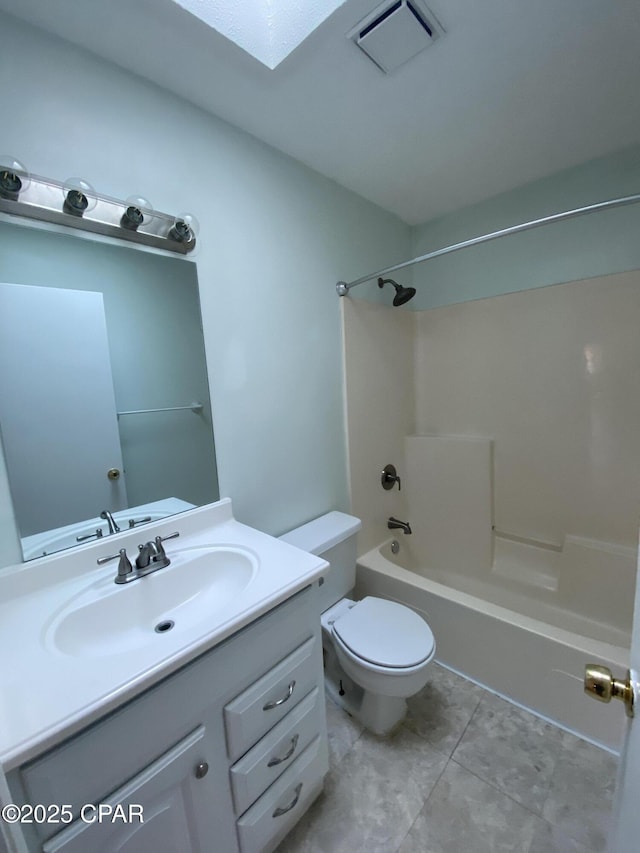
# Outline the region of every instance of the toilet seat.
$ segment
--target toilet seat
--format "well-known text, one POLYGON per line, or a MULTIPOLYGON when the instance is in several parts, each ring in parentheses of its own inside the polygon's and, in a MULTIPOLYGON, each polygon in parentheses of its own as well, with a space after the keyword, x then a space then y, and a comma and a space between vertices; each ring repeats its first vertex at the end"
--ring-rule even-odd
POLYGON ((418 668, 432 657, 435 644, 433 634, 425 621, 406 606, 390 601, 374 597, 367 597, 336 619, 332 627, 333 636, 347 652, 372 667, 396 671, 418 668))

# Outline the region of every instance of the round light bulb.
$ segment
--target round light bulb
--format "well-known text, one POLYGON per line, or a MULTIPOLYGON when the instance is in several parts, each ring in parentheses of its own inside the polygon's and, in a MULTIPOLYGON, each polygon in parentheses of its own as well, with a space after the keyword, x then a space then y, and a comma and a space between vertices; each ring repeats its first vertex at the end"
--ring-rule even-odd
POLYGON ((94 209, 97 204, 97 195, 95 189, 88 182, 81 178, 77 177, 73 177, 66 180, 63 186, 65 198, 63 208, 64 212, 72 215, 81 217, 86 213, 94 209))
POLYGON ((197 236, 200 228, 198 220, 193 214, 185 213, 178 214, 169 232, 169 238, 181 243, 191 243, 195 246, 197 236))
POLYGON ((31 181, 29 173, 25 166, 15 158, 10 155, 0 154, 0 197, 17 202, 20 193, 27 189, 31 181))
POLYGON ((120 221, 121 226, 129 230, 136 230, 153 215, 153 207, 147 199, 141 196, 131 195, 125 201, 125 210, 120 221))

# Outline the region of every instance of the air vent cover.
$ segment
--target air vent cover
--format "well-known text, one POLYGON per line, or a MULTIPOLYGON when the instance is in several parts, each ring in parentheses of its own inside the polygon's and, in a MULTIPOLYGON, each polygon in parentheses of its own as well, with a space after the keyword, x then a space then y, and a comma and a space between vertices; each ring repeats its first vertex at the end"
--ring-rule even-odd
POLYGON ((434 15, 416 0, 389 0, 378 7, 357 25, 348 35, 384 73, 391 73, 410 59, 435 42, 444 31, 434 15))

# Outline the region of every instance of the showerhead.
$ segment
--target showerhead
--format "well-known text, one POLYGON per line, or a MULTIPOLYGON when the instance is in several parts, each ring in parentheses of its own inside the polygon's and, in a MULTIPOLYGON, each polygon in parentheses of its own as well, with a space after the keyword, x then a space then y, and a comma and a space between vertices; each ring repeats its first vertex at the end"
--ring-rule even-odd
POLYGON ((396 292, 393 301, 393 306, 396 307, 400 306, 406 303, 414 296, 416 292, 415 288, 409 287, 407 288, 400 285, 391 279, 386 279, 378 278, 378 284, 379 288, 383 287, 386 282, 392 284, 396 292))

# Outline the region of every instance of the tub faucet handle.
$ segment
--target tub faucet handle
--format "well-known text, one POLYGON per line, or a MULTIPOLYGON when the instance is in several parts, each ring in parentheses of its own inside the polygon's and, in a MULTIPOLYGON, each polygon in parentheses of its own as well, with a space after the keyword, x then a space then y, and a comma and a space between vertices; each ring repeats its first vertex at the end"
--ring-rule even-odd
POLYGON ((397 482, 399 490, 401 490, 401 479, 397 472, 396 467, 392 464, 387 464, 381 472, 381 481, 382 487, 386 490, 391 490, 397 482))

